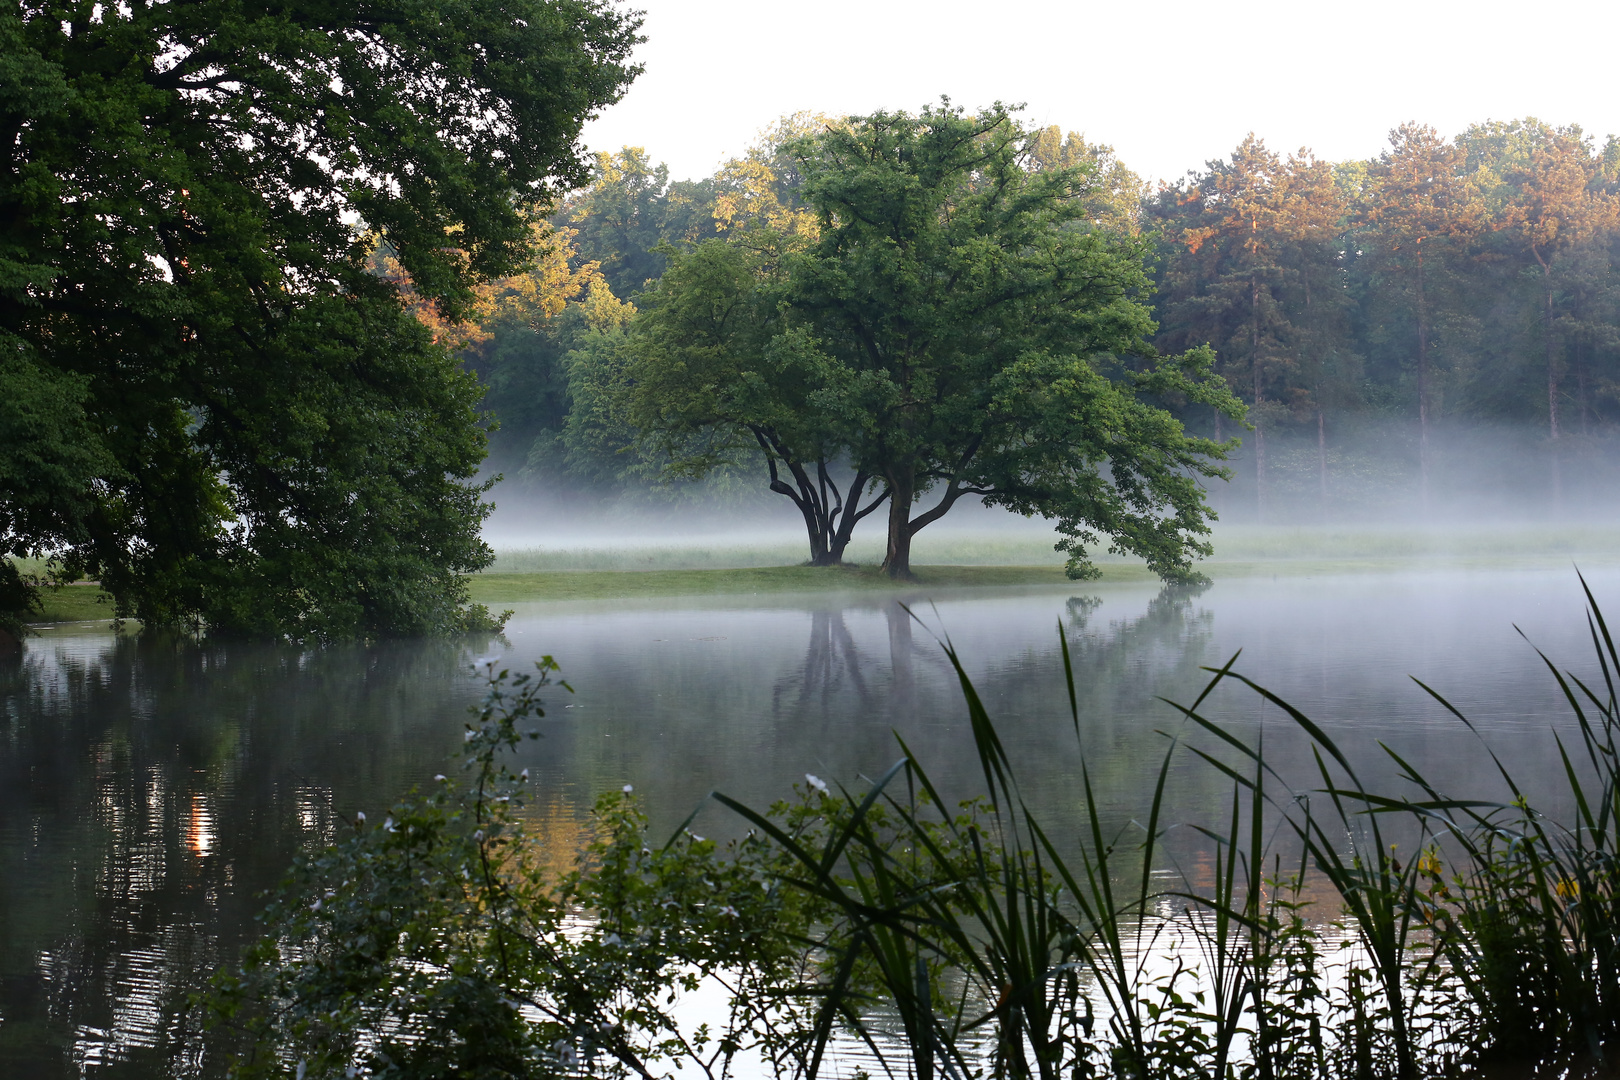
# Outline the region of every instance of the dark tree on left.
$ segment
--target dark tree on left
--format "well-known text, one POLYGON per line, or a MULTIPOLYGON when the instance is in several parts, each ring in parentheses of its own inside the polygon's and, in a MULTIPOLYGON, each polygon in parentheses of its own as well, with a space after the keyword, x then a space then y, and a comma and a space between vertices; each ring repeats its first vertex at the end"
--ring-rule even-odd
MULTIPOLYGON (((188 0, 116 3, 26 1, 0 7, 0 556, 57 556, 66 572, 96 575, 127 617, 218 632, 309 637, 414 633, 454 627, 466 617, 464 574, 489 563, 477 469, 486 448, 478 385, 406 310, 397 287, 367 269, 375 245, 386 241, 421 296, 453 320, 467 309, 479 280, 513 272, 530 258, 530 220, 590 175, 577 141, 582 123, 626 88, 640 19, 602 0, 188 0)), ((14 618, 30 604, 29 589, 10 560, 0 560, 0 604, 14 618)))

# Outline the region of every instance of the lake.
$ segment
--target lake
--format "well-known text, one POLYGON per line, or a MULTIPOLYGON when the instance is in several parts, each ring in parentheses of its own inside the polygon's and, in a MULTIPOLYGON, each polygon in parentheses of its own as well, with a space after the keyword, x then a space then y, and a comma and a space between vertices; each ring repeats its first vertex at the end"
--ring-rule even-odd
MULTIPOLYGON (((1533 569, 1422 567, 1340 574, 1283 573, 1225 579, 1200 592, 1093 583, 902 597, 820 594, 524 605, 501 638, 302 648, 118 636, 93 625, 50 628, 0 671, 0 1076, 177 1076, 219 1071, 190 994, 253 933, 259 892, 274 885, 301 846, 321 842, 358 809, 374 813, 444 768, 481 687, 471 661, 494 652, 515 668, 552 653, 575 692, 550 693, 541 738, 521 751, 537 785, 532 813, 562 858, 582 834, 595 794, 631 783, 646 801, 656 829, 673 829, 715 789, 761 806, 785 795, 808 774, 853 785, 897 759, 896 732, 909 743, 947 796, 972 797, 981 789, 958 685, 937 638, 947 634, 999 726, 1032 807, 1050 828, 1074 821, 1084 760, 1109 817, 1121 827, 1145 812, 1163 753, 1185 722, 1158 697, 1191 702, 1215 666, 1244 650, 1236 667, 1314 716, 1372 780, 1393 784, 1382 740, 1451 792, 1499 794, 1494 768, 1479 742, 1405 676, 1420 677, 1463 710, 1530 792, 1556 792, 1560 768, 1549 732, 1572 726, 1556 686, 1515 626, 1562 665, 1595 676, 1579 583, 1568 565, 1533 569), (1077 741, 1063 677, 1059 627, 1073 652, 1081 724, 1077 741)), ((1286 776, 1309 784, 1309 748, 1280 711, 1230 685, 1205 710, 1247 739, 1261 739, 1286 776)), ((1180 756, 1169 781, 1172 820, 1209 820, 1231 796, 1215 770, 1180 756)), ((1620 613, 1620 567, 1602 566, 1587 574, 1599 598, 1620 613)), ((738 824, 712 804, 691 827, 723 835, 738 824)))

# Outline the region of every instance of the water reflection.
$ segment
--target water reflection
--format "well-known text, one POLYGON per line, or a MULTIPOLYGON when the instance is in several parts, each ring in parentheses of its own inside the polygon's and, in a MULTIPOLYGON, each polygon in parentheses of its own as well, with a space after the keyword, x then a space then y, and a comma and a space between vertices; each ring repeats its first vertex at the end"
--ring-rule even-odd
MULTIPOLYGON (((230 1048, 206 1042, 188 995, 251 934, 258 893, 276 882, 300 846, 325 842, 356 809, 375 809, 442 769, 476 692, 469 661, 493 647, 516 664, 553 652, 578 693, 554 695, 541 740, 523 751, 539 788, 534 810, 553 865, 568 865, 596 793, 633 782, 660 828, 673 828, 716 786, 757 805, 779 797, 807 772, 848 781, 880 772, 896 758, 895 731, 908 740, 948 796, 975 795, 980 784, 955 678, 935 636, 949 633, 999 726, 1036 813, 1058 826, 1076 819, 1082 754, 1110 817, 1121 825, 1142 814, 1175 714, 1154 698, 1191 699, 1213 665, 1244 646, 1243 669, 1300 703, 1343 741, 1360 766, 1387 776, 1375 741, 1387 739, 1453 789, 1479 790, 1493 783, 1488 759, 1401 675, 1410 672, 1456 696, 1533 787, 1555 787, 1558 767, 1545 731, 1562 720, 1557 695, 1512 624, 1583 671, 1587 650, 1574 575, 1493 572, 1226 581, 1205 592, 1120 586, 902 596, 917 618, 885 595, 526 606, 502 642, 402 643, 312 650, 61 632, 31 641, 0 673, 0 1074, 51 1077, 117 1070, 139 1077, 220 1073, 230 1048), (1074 659, 1081 730, 1077 746, 1062 676, 1060 626, 1074 659)), ((1224 695, 1211 709, 1299 774, 1311 765, 1303 743, 1250 696, 1224 695)), ((1211 770, 1185 763, 1172 773, 1173 814, 1193 819, 1224 803, 1227 788, 1211 770)), ((1620 572, 1591 574, 1601 595, 1620 596, 1620 572)), ((736 824, 709 810, 704 829, 722 833, 736 824)))
POLYGON ((186 1075, 205 1069, 200 1019, 187 999, 251 932, 257 894, 279 879, 300 844, 330 837, 335 824, 334 797, 379 804, 396 795, 429 762, 440 763, 453 742, 443 717, 458 713, 467 693, 460 676, 468 649, 440 645, 308 651, 248 646, 201 647, 185 641, 60 634, 31 641, 21 659, 0 670, 5 709, 0 735, 0 1076, 76 1075, 116 1064, 136 1075, 186 1075))

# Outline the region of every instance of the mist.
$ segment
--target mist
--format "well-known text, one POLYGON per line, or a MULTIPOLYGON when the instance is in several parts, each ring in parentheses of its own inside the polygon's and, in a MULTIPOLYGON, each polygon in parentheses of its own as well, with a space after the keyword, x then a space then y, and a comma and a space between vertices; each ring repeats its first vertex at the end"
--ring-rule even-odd
MULTIPOLYGON (((1620 553, 1620 449, 1613 435, 1564 438, 1555 449, 1542 432, 1524 425, 1446 422, 1430 426, 1427 499, 1419 470, 1419 434, 1414 424, 1344 415, 1318 433, 1314 424, 1268 431, 1266 484, 1262 506, 1251 431, 1227 461, 1232 479, 1208 484, 1207 501, 1215 514, 1210 565, 1324 558, 1449 557, 1567 558, 1620 553)), ((789 500, 765 491, 763 466, 754 461, 758 487, 695 484, 662 500, 643 491, 604 498, 570 488, 501 481, 490 494, 495 507, 482 533, 497 555, 494 573, 566 569, 753 567, 802 563, 808 555, 802 518, 789 500)), ((971 498, 916 535, 914 560, 923 565, 1063 565, 1051 521, 1014 514, 971 498)), ((884 522, 878 513, 859 525, 845 561, 860 565, 878 564, 884 556, 884 522)), ((1107 553, 1106 536, 1094 556, 1102 564, 1137 562, 1107 553)), ((918 509, 931 507, 936 497, 924 494, 918 509)))

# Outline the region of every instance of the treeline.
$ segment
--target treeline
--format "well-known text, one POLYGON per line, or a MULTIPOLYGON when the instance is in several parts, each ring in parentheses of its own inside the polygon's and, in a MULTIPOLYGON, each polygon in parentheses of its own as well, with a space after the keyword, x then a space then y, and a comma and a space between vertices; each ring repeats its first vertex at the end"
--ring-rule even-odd
POLYGON ((1436 498, 1435 433, 1449 421, 1487 422, 1537 434, 1548 471, 1542 476, 1555 504, 1561 498, 1566 460, 1589 455, 1583 442, 1611 427, 1617 416, 1617 242, 1619 145, 1612 139, 1600 150, 1578 129, 1527 120, 1475 125, 1450 141, 1426 126, 1409 124, 1392 131, 1389 148, 1375 160, 1327 164, 1304 150, 1282 158, 1251 136, 1226 159, 1155 193, 1144 205, 1142 222, 1160 241, 1158 313, 1162 345, 1207 341, 1216 347, 1225 376, 1250 406, 1252 471, 1259 508, 1268 502, 1267 434, 1309 432, 1317 444, 1322 495, 1329 496, 1328 440, 1346 421, 1395 420, 1420 503, 1436 498))
MULTIPOLYGON (((1026 170, 1080 166, 1093 173, 1091 227, 1153 242, 1157 347, 1168 353, 1210 343, 1227 382, 1249 407, 1250 431, 1222 422, 1212 408, 1167 403, 1193 432, 1244 439, 1231 486, 1215 495, 1227 518, 1321 508, 1334 513, 1403 500, 1415 510, 1454 503, 1512 475, 1551 504, 1578 503, 1583 482, 1604 471, 1603 445, 1620 420, 1620 142, 1599 146, 1579 129, 1526 120, 1477 124, 1451 140, 1416 123, 1400 126, 1376 160, 1326 163, 1305 150, 1280 155, 1251 135, 1227 157, 1154 190, 1103 147, 1053 126, 1032 133, 1023 150, 1026 170), (1497 433, 1483 442, 1458 436, 1482 424, 1497 433)), ((713 237, 736 238, 761 225, 776 235, 814 236, 818 223, 800 199, 799 164, 786 147, 838 120, 803 113, 781 120, 748 153, 701 180, 673 181, 637 147, 597 156, 593 184, 569 197, 546 224, 550 245, 534 272, 486 286, 473 321, 439 331, 465 337, 464 359, 488 387, 485 405, 499 420, 490 465, 521 482, 597 495, 670 497, 681 491, 615 408, 615 347, 629 330, 638 294, 658 280, 671 256, 713 237)), ((755 492, 758 461, 718 470, 705 491, 755 492)))

